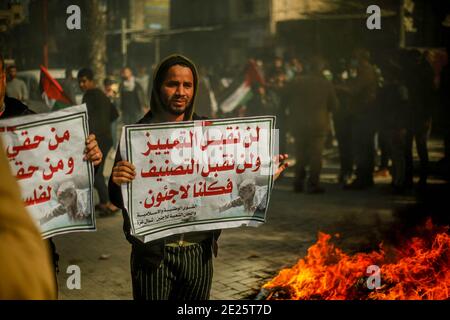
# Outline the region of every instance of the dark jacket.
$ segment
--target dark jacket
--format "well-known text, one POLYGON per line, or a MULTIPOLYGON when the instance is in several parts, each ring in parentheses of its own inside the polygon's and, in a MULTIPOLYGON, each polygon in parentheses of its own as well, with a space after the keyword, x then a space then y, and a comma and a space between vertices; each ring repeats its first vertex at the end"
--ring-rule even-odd
POLYGON ((0 115, 0 119, 4 119, 9 118, 33 114, 35 113, 20 101, 16 99, 5 96, 4 102, 5 104, 5 108, 4 112, 0 115))
POLYGON ((83 103, 86 103, 89 119, 89 125, 90 133, 94 133, 98 142, 100 146, 112 146, 111 120, 112 118, 111 113, 113 112, 114 106, 106 95, 99 89, 95 88, 87 91, 83 97, 83 103))
POLYGON ((321 75, 316 73, 302 77, 290 83, 286 88, 287 92, 291 94, 291 100, 289 105, 292 106, 290 119, 292 128, 296 128, 295 134, 303 136, 305 135, 323 136, 327 134, 329 130, 329 113, 338 110, 338 102, 334 88, 331 82, 321 75))
POLYGON ((141 114, 142 107, 146 105, 147 97, 145 97, 144 89, 140 85, 136 80, 135 84, 135 88, 131 91, 124 90, 123 84, 120 88, 120 99, 121 101, 120 106, 123 112, 131 112, 141 114))
MULTIPOLYGON (((127 240, 132 244, 134 253, 140 262, 149 266, 158 266, 164 257, 164 245, 180 239, 180 235, 171 236, 145 243, 131 235, 131 227, 128 213, 124 208, 121 188, 112 182, 112 177, 110 177, 109 184, 109 195, 113 204, 122 209, 123 219, 124 217, 123 229, 127 240)), ((188 108, 185 113, 184 121, 197 120, 207 119, 206 118, 197 116, 194 112, 195 98, 198 86, 197 72, 195 66, 187 59, 179 55, 175 55, 169 57, 162 61, 155 71, 150 105, 151 109, 137 124, 148 124, 153 123, 154 115, 162 111, 164 107, 159 95, 159 91, 166 71, 172 66, 181 63, 189 66, 193 72, 194 80, 194 94, 191 105, 188 108)), ((213 231, 206 231, 185 233, 184 240, 192 242, 203 241, 209 241, 213 249, 215 255, 217 255, 217 240, 220 234, 220 229, 213 231)), ((121 161, 120 151, 120 144, 116 153, 115 163, 121 161)))

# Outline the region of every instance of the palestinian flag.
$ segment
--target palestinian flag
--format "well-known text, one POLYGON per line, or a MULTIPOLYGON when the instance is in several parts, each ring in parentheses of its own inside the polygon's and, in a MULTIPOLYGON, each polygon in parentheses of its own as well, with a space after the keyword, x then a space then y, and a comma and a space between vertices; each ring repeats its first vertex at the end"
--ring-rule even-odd
POLYGON ((70 106, 74 105, 73 101, 67 96, 59 83, 53 78, 45 67, 41 66, 40 69, 41 70, 40 77, 40 86, 43 98, 49 108, 53 111, 59 110, 70 106))
POLYGON ((222 98, 220 101, 219 106, 220 110, 224 113, 228 113, 233 111, 237 106, 243 105, 251 99, 253 94, 251 88, 254 83, 260 83, 261 85, 265 85, 265 81, 254 60, 249 60, 249 61, 246 67, 245 74, 242 80, 234 80, 228 88, 221 94, 222 98))

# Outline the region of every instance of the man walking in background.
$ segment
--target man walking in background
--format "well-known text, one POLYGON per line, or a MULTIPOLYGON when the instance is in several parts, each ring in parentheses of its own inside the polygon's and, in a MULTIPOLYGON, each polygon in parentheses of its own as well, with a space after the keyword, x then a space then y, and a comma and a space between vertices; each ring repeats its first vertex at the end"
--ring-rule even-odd
POLYGON ((336 95, 332 83, 325 78, 322 73, 325 66, 324 61, 318 57, 314 57, 311 62, 310 74, 302 77, 288 84, 286 94, 291 97, 291 120, 295 121, 291 127, 295 129, 294 133, 297 151, 296 154, 296 176, 293 189, 297 192, 303 192, 306 184, 306 192, 311 193, 321 193, 325 191, 320 185, 320 175, 322 167, 322 153, 326 137, 329 130, 329 114, 337 109, 338 103, 336 95), (306 167, 309 166, 309 176, 307 180, 306 179, 306 167))
POLYGON ((120 108, 122 117, 122 121, 124 125, 132 124, 138 121, 142 116, 147 108, 146 98, 144 94, 144 91, 137 81, 132 72, 130 68, 126 67, 121 71, 122 82, 120 88, 120 100, 121 98, 120 108))
MULTIPOLYGON (((91 69, 85 68, 79 71, 77 76, 80 88, 84 92, 83 103, 86 103, 89 117, 89 130, 96 135, 101 152, 106 156, 112 146, 111 122, 112 114, 114 111, 114 107, 103 91, 96 87, 94 80, 94 75, 91 69)), ((94 184, 98 192, 100 202, 96 209, 100 210, 103 215, 109 215, 118 210, 109 200, 108 192, 103 173, 104 163, 103 161, 96 172, 94 184)))
POLYGON ((374 140, 375 129, 374 125, 375 109, 375 104, 378 84, 376 71, 370 61, 370 52, 364 49, 357 49, 353 54, 357 62, 357 76, 345 85, 336 85, 336 88, 349 94, 350 105, 350 109, 353 116, 353 127, 352 134, 354 141, 354 151, 356 167, 356 179, 350 184, 345 187, 348 189, 354 189, 361 190, 373 186, 374 182, 373 179, 374 163, 375 159, 374 140))
POLYGON ((12 65, 7 68, 7 82, 6 93, 8 97, 14 98, 22 102, 26 102, 29 98, 28 89, 24 81, 20 79, 17 78, 17 69, 15 65, 12 65))

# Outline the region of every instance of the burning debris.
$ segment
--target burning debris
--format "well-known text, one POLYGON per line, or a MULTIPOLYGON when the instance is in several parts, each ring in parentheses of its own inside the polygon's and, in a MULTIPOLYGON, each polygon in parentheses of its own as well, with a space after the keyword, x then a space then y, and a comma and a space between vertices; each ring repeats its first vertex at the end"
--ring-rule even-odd
POLYGON ((300 260, 292 268, 281 270, 276 277, 264 285, 260 294, 265 295, 266 299, 273 300, 283 299, 300 300, 318 299, 323 300, 442 300, 450 298, 450 242, 449 227, 435 227, 429 219, 415 237, 405 241, 394 248, 386 248, 381 244, 378 250, 368 253, 347 254, 330 242, 331 236, 324 233, 319 233, 317 243, 310 247, 306 257, 300 260), (371 269, 379 272, 373 273, 371 269))

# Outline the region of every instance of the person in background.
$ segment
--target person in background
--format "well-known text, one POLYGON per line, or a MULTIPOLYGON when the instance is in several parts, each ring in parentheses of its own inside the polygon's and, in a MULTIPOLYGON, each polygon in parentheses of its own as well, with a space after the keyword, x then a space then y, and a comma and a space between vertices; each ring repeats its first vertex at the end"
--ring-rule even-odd
POLYGON ((323 76, 323 72, 325 65, 323 60, 319 57, 314 57, 311 61, 310 74, 303 76, 287 85, 286 92, 290 97, 290 101, 289 105, 292 106, 291 119, 294 122, 291 127, 296 129, 293 133, 295 137, 297 150, 296 155, 296 175, 294 183, 294 192, 304 192, 306 183, 306 192, 311 193, 322 193, 325 191, 320 185, 320 175, 322 167, 322 153, 327 133, 328 133, 330 123, 329 118, 330 112, 334 112, 338 107, 338 103, 335 91, 332 83, 323 76), (306 180, 306 167, 309 167, 309 176, 306 180))
POLYGON ((405 65, 406 82, 405 82, 408 92, 410 111, 412 115, 411 129, 407 133, 408 155, 407 166, 407 176, 408 184, 412 187, 414 174, 413 161, 413 141, 415 141, 417 152, 420 162, 418 187, 422 189, 426 187, 429 168, 428 139, 431 131, 432 123, 432 116, 435 96, 434 79, 434 75, 433 70, 429 63, 418 50, 405 51, 404 61, 405 65))
POLYGON ((120 107, 122 119, 124 125, 132 124, 136 122, 141 118, 144 113, 144 111, 148 109, 147 105, 148 105, 146 96, 144 95, 144 91, 141 86, 136 80, 130 68, 124 67, 121 72, 122 82, 120 88, 120 107))
MULTIPOLYGON (((86 103, 89 119, 89 130, 96 135, 101 152, 106 156, 111 148, 112 146, 111 121, 115 108, 103 91, 96 87, 93 71, 87 68, 84 68, 79 71, 77 76, 80 88, 84 92, 83 99, 83 103, 86 103)), ((104 162, 102 162, 96 172, 94 184, 98 192, 100 202, 96 207, 102 215, 110 215, 114 213, 118 210, 109 200, 108 192, 103 173, 104 162)))
POLYGON ((118 94, 115 81, 110 78, 105 78, 103 82, 103 86, 105 95, 109 98, 114 107, 112 110, 111 117, 111 125, 112 145, 115 149, 116 148, 118 139, 117 140, 118 134, 117 125, 119 114, 117 106, 119 102, 118 94))
POLYGON ((384 83, 383 87, 379 90, 380 113, 383 117, 382 125, 380 129, 386 139, 386 148, 390 155, 392 162, 392 183, 391 183, 394 193, 402 193, 406 191, 408 187, 406 165, 408 151, 407 146, 407 131, 411 124, 411 114, 408 105, 408 91, 405 85, 405 79, 402 77, 403 73, 394 52, 383 68, 384 83))
POLYGON ((350 79, 345 85, 335 85, 336 89, 344 92, 349 95, 350 109, 352 116, 352 134, 354 146, 354 152, 356 168, 356 179, 349 184, 345 186, 346 189, 361 190, 369 188, 374 185, 373 174, 374 170, 375 152, 374 140, 375 130, 374 119, 376 111, 376 99, 378 87, 378 79, 376 71, 371 62, 370 52, 363 48, 354 50, 353 55, 357 74, 355 78, 350 79))
MULTIPOLYGON (((450 179, 450 63, 446 63, 448 64, 441 70, 439 91, 440 103, 440 112, 443 131, 444 141, 444 157, 439 162, 443 168, 444 174, 449 181, 450 179)), ((450 45, 447 45, 446 52, 450 61, 450 45)))
MULTIPOLYGON (((336 138, 338 142, 338 147, 340 167, 338 178, 338 183, 343 187, 351 183, 353 172, 353 154, 352 133, 353 117, 350 108, 350 97, 348 93, 340 90, 336 90, 337 97, 339 102, 339 108, 333 112, 333 118, 336 134, 336 138)), ((340 59, 336 77, 334 77, 334 82, 336 86, 346 86, 350 80, 350 76, 349 67, 345 59, 340 59)))
POLYGON ((279 148, 280 152, 286 152, 287 146, 287 127, 288 129, 287 112, 288 108, 286 106, 290 104, 286 100, 286 95, 285 95, 287 79, 282 58, 276 57, 270 69, 266 72, 267 78, 265 89, 267 96, 270 96, 273 113, 277 118, 276 124, 279 134, 279 148))
POLYGON ((217 102, 215 98, 214 92, 212 90, 209 75, 208 77, 208 72, 206 67, 200 67, 199 74, 199 91, 197 99, 197 109, 198 113, 212 118, 216 118, 218 109, 217 102))
POLYGON ((17 67, 14 65, 12 65, 7 67, 7 78, 6 95, 12 98, 14 98, 22 102, 28 101, 29 97, 28 88, 23 80, 17 78, 17 67))
MULTIPOLYGON (((137 72, 136 81, 140 86, 142 89, 145 100, 146 102, 149 98, 149 93, 150 79, 150 75, 148 74, 146 66, 141 65, 137 68, 137 72)), ((149 110, 144 110, 145 113, 149 110)))
POLYGON ((77 79, 74 78, 73 74, 73 70, 69 68, 68 67, 65 71, 65 77, 61 82, 61 86, 63 90, 66 94, 68 98, 72 101, 73 105, 77 103, 76 98, 76 94, 78 90, 78 84, 77 79))

